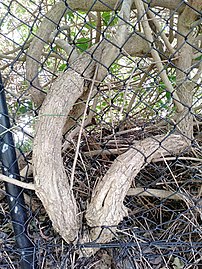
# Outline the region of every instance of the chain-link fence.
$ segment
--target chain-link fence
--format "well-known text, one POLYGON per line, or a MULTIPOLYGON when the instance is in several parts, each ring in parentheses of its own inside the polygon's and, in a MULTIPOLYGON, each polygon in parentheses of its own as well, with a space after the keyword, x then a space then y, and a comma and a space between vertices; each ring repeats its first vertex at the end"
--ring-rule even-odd
POLYGON ((0 70, 2 78, 0 82, 0 156, 1 160, 0 191, 1 208, 0 253, 0 268, 125 268, 147 268, 164 269, 201 268, 202 230, 202 185, 201 124, 202 92, 201 83, 202 63, 201 0, 185 1, 180 0, 160 1, 129 0, 81 1, 40 1, 2 0, 0 4, 0 70))

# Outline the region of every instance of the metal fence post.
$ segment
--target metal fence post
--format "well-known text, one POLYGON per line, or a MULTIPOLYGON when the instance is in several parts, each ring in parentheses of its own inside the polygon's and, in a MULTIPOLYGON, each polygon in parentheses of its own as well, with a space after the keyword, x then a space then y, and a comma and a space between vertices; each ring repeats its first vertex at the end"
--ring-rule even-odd
MULTIPOLYGON (((20 259, 20 268, 25 269, 36 268, 35 264, 35 248, 27 233, 27 223, 28 221, 24 198, 23 195, 23 189, 19 187, 9 183, 5 183, 6 190, 12 223, 16 240, 16 244, 19 251, 20 259)), ((7 176, 11 178, 20 179, 20 175, 16 155, 15 147, 13 138, 12 133, 10 130, 10 122, 8 114, 8 110, 6 100, 2 79, 0 73, 0 158, 2 169, 2 173, 7 176)))

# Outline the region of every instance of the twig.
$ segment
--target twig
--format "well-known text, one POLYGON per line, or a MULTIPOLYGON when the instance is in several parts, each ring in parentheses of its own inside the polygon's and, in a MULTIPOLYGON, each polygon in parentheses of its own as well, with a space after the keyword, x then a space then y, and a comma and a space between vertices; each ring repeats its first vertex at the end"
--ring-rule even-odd
MULTIPOLYGON (((164 83, 167 89, 171 94, 173 98, 173 102, 174 102, 177 108, 178 112, 183 111, 184 108, 180 101, 180 100, 171 83, 169 79, 168 78, 166 71, 161 61, 161 59, 157 51, 151 47, 151 53, 156 65, 159 72, 159 75, 164 83)), ((149 25, 145 10, 143 2, 140 0, 134 0, 135 3, 139 14, 139 16, 141 19, 142 26, 145 34, 146 38, 150 44, 154 44, 154 40, 152 35, 152 31, 149 25)))
MULTIPOLYGON (((153 64, 151 64, 145 72, 139 83, 137 87, 137 89, 141 88, 150 71, 152 70, 153 66, 153 64)), ((135 100, 136 94, 134 93, 130 101, 126 111, 126 115, 131 111, 132 105, 133 105, 135 100)))
POLYGON ((130 188, 128 191, 127 195, 130 196, 145 196, 157 198, 156 197, 163 199, 181 200, 185 200, 184 196, 187 196, 181 193, 178 193, 170 191, 156 189, 152 189, 148 188, 149 189, 141 188, 130 188))
MULTIPOLYGON (((65 136, 65 141, 62 146, 62 150, 63 152, 69 148, 71 143, 69 142, 72 141, 75 136, 79 133, 81 126, 79 125, 74 129, 69 133, 69 134, 65 136)), ((98 101, 98 99, 99 98, 95 97, 93 103, 91 111, 90 111, 88 116, 87 119, 85 119, 83 126, 84 129, 87 125, 91 124, 93 116, 94 116, 94 111, 96 110, 96 106, 98 101)), ((92 93, 91 94, 92 96, 92 93)))
MULTIPOLYGON (((116 131, 116 136, 124 134, 126 134, 134 132, 139 130, 142 128, 134 127, 136 128, 132 128, 130 129, 117 132, 116 131)), ((105 140, 107 140, 114 136, 114 134, 111 134, 102 138, 105 140)))
MULTIPOLYGON (((15 60, 19 62, 21 62, 19 61, 25 62, 26 58, 26 56, 23 56, 18 58, 18 56, 16 55, 12 55, 0 54, 0 59, 7 60, 15 60)), ((47 53, 43 52, 42 55, 46 57, 50 57, 62 60, 66 59, 66 57, 61 55, 57 53, 47 53)), ((10 63, 9 63, 5 66, 1 67, 1 71, 2 70, 6 68, 12 64, 10 63)))
MULTIPOLYGON (((174 192, 156 189, 135 188, 134 188, 130 188, 127 194, 129 196, 141 196, 156 197, 164 199, 180 200, 184 200, 183 195, 184 194, 179 193, 177 194, 174 192)), ((0 176, 0 180, 6 182, 10 184, 13 184, 20 187, 31 190, 35 190, 35 185, 32 183, 28 183, 22 182, 18 180, 5 176, 1 174, 0 176)), ((202 193, 198 196, 201 197, 202 193)))
POLYGON ((72 45, 68 44, 68 42, 69 41, 58 38, 57 37, 58 33, 59 33, 63 30, 69 30, 70 28, 70 26, 69 25, 65 25, 61 27, 60 28, 59 30, 57 29, 50 34, 49 40, 50 42, 55 44, 59 47, 63 49, 70 57, 69 62, 71 62, 75 60, 79 55, 79 53, 78 49, 74 48, 72 45))
MULTIPOLYGON (((165 44, 165 45, 169 51, 170 53, 174 55, 175 53, 175 51, 172 46, 165 34, 163 30, 162 30, 160 25, 153 13, 149 10, 147 10, 147 12, 149 16, 152 20, 152 21, 154 24, 157 30, 160 34, 160 35, 162 38, 165 44)), ((146 4, 145 5, 146 7, 146 4)))
POLYGON ((179 185, 174 174, 171 169, 167 162, 167 161, 162 153, 161 155, 166 165, 172 176, 177 187, 179 188, 179 185))
POLYGON ((98 43, 100 40, 102 28, 101 13, 99 12, 97 12, 97 16, 96 27, 96 32, 95 43, 98 43))
MULTIPOLYGON (((124 110, 124 107, 126 102, 126 98, 128 94, 128 91, 131 81, 136 70, 136 65, 135 65, 131 72, 129 79, 127 81, 126 87, 125 87, 123 100, 122 102, 122 106, 120 110, 120 114, 122 114, 124 110)), ((133 95, 134 97, 134 94, 133 95)))
MULTIPOLYGON (((6 60, 4 59, 11 60, 16 60, 16 58, 18 56, 14 55, 8 55, 0 53, 0 59, 6 60)), ((26 57, 25 56, 21 56, 23 57, 17 58, 18 61, 25 61, 26 57)))
POLYGON ((165 160, 167 161, 174 160, 178 161, 176 160, 189 160, 198 162, 202 162, 202 159, 198 158, 190 157, 165 157, 167 158, 163 157, 165 158, 157 158, 152 160, 152 162, 160 162, 165 160))
POLYGON ((84 126, 85 118, 87 113, 88 105, 90 101, 91 94, 92 94, 95 83, 94 79, 96 78, 98 69, 98 65, 96 65, 95 71, 91 86, 89 93, 88 98, 86 102, 86 106, 84 112, 82 121, 78 138, 76 151, 75 154, 72 170, 70 181, 70 190, 72 190, 73 186, 75 171, 77 161, 79 152, 80 143, 83 130, 84 126))
POLYGON ((187 87, 187 88, 191 90, 190 91, 194 92, 192 91, 196 88, 194 86, 196 85, 199 79, 201 79, 202 69, 202 62, 201 62, 198 69, 196 74, 195 75, 188 84, 187 87))
POLYGON ((22 182, 16 179, 8 177, 4 175, 0 174, 0 180, 6 182, 10 184, 13 184, 22 188, 33 190, 35 190, 35 185, 32 183, 28 183, 22 182))
POLYGON ((172 43, 174 39, 174 30, 173 32, 174 26, 174 10, 170 10, 169 13, 170 20, 169 31, 169 42, 172 43))
POLYGON ((127 148, 118 148, 114 149, 107 149, 103 150, 103 149, 99 150, 95 150, 86 152, 83 153, 87 156, 91 156, 90 157, 97 155, 108 155, 115 154, 119 154, 123 153, 129 149, 127 148))

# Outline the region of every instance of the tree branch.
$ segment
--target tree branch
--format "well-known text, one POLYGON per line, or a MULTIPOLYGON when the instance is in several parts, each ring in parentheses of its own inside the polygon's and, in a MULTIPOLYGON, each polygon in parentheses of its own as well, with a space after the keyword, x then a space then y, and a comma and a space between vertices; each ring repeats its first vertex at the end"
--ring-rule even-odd
POLYGON ((163 190, 159 189, 141 188, 130 188, 128 192, 127 193, 128 196, 144 196, 156 198, 165 199, 180 200, 184 201, 185 198, 183 197, 186 196, 181 193, 177 193, 177 192, 163 190))
POLYGON ((46 15, 40 26, 29 47, 26 57, 26 77, 30 85, 29 91, 31 95, 33 101, 37 106, 41 105, 45 97, 45 93, 42 90, 39 80, 38 76, 39 72, 39 67, 44 46, 47 44, 51 33, 52 33, 59 23, 65 12, 66 8, 65 3, 62 1, 53 6, 53 7, 46 15))
POLYGON ((59 47, 63 49, 67 54, 67 55, 71 55, 69 59, 69 63, 73 62, 79 55, 79 52, 77 48, 72 46, 73 45, 68 44, 68 41, 58 38, 57 39, 57 34, 63 30, 69 30, 70 27, 67 25, 60 27, 60 30, 57 29, 50 34, 49 40, 53 45, 53 43, 57 45, 59 47))
MULTIPOLYGON (((71 10, 79 10, 88 11, 90 7, 92 7, 91 11, 113 11, 118 1, 116 0, 110 0, 98 1, 94 2, 94 0, 68 0, 66 1, 71 10)), ((148 0, 148 3, 149 1, 151 7, 162 7, 170 9, 175 9, 180 6, 181 10, 185 7, 185 4, 184 3, 183 5, 181 0, 166 0, 168 1, 162 0, 151 0, 153 1, 148 0)), ((134 2, 131 9, 136 9, 136 6, 134 2)))
POLYGON ((11 178, 7 176, 0 174, 0 180, 6 182, 10 184, 13 184, 22 188, 28 189, 31 190, 35 190, 35 185, 32 183, 26 183, 13 178, 11 178))
POLYGON ((155 17, 153 13, 154 12, 152 12, 149 10, 147 10, 148 15, 152 20, 152 21, 154 24, 156 28, 163 40, 165 45, 170 53, 174 55, 176 52, 169 41, 165 34, 163 30, 165 29, 161 29, 161 27, 158 21, 158 18, 155 17))
POLYGON ((179 13, 177 28, 177 50, 179 51, 178 56, 179 56, 176 62, 176 87, 178 96, 183 106, 183 111, 177 111, 175 116, 176 120, 176 124, 179 132, 185 136, 189 140, 190 144, 193 137, 193 113, 192 115, 191 110, 193 103, 193 97, 195 84, 194 81, 190 83, 190 79, 192 68, 193 51, 195 39, 194 32, 192 26, 193 23, 197 20, 201 13, 202 4, 202 0, 190 0, 186 6, 182 13, 179 13))
MULTIPOLYGON (((142 141, 135 141, 132 148, 118 157, 113 163, 105 175, 98 183, 94 189, 91 199, 91 201, 87 209, 86 217, 88 225, 92 227, 90 238, 90 240, 95 241, 98 243, 102 243, 109 242, 112 238, 114 234, 110 231, 116 232, 116 225, 128 214, 127 209, 124 205, 123 202, 131 185, 132 181, 139 172, 144 166, 144 165, 149 163, 155 158, 172 154, 177 154, 185 149, 188 143, 179 135, 172 135, 166 136, 162 135, 148 138, 142 141), (101 232, 103 226, 111 226, 110 230, 106 229, 101 232)), ((96 251, 93 249, 87 249, 85 254, 90 255, 96 251)))
MULTIPOLYGON (((43 48, 48 43, 51 33, 55 30, 64 14, 69 10, 80 10, 87 11, 91 8, 92 11, 102 11, 113 10, 118 0, 105 0, 105 4, 99 1, 97 1, 93 6, 93 1, 81 1, 70 0, 66 1, 67 5, 66 6, 63 0, 55 4, 52 8, 46 15, 33 39, 27 53, 26 60, 26 77, 30 85, 29 91, 31 95, 32 99, 37 106, 41 105, 45 97, 45 93, 43 91, 38 78, 40 62, 43 48)), ((148 52, 146 42, 139 37, 140 36, 135 36, 135 40, 130 39, 130 42, 126 42, 124 49, 132 56, 134 56, 142 53, 146 54, 145 47, 148 52)), ((175 9, 181 1, 179 0, 173 0, 167 1, 159 0, 155 0, 151 2, 151 6, 157 6, 175 9)), ((60 46, 64 48, 69 51, 70 47, 61 40, 56 40, 56 43, 60 46)), ((181 9, 183 9, 184 5, 181 5, 181 9)), ((134 4, 132 8, 136 8, 134 4)))
POLYGON ((168 78, 166 71, 161 61, 161 59, 156 49, 153 49, 152 46, 154 46, 154 40, 152 35, 152 31, 149 25, 144 6, 142 0, 134 0, 138 11, 139 18, 141 18, 141 21, 142 25, 146 38, 149 43, 149 44, 151 47, 151 53, 156 65, 159 72, 159 75, 164 83, 167 89, 171 94, 171 95, 173 98, 173 102, 174 102, 176 106, 178 111, 182 111, 183 110, 183 106, 180 101, 169 79, 168 78))

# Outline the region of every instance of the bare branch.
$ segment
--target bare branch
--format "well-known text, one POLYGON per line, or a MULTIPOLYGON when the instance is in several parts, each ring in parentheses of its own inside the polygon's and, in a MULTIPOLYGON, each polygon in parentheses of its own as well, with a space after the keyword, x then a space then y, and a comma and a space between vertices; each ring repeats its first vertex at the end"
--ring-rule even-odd
POLYGON ((57 37, 58 33, 62 31, 68 29, 68 31, 70 27, 69 25, 65 25, 65 26, 60 27, 60 30, 56 29, 56 30, 52 32, 49 38, 49 40, 50 42, 55 44, 59 47, 63 49, 67 54, 67 55, 71 55, 69 59, 69 63, 73 62, 79 55, 79 52, 76 47, 71 46, 73 45, 68 44, 68 42, 69 41, 58 38, 57 37))
POLYGON ((127 193, 128 196, 145 196, 157 198, 164 199, 180 200, 184 200, 184 195, 181 193, 180 193, 169 191, 157 189, 153 189, 147 188, 148 189, 142 188, 130 188, 127 193))
MULTIPOLYGON (((94 0, 68 0, 66 1, 71 9, 75 10, 79 10, 88 11, 90 7, 92 7, 91 10, 94 11, 107 11, 114 10, 114 8, 116 5, 118 1, 116 0, 112 0, 96 1, 96 3, 95 4, 94 0)), ((151 1, 147 1, 150 3, 151 7, 153 7, 157 6, 166 8, 171 9, 175 9, 181 5, 181 9, 183 9, 185 5, 183 4, 182 6, 181 0, 166 0, 168 1, 162 0, 153 0, 151 1)), ((133 9, 137 8, 136 7, 135 3, 133 3, 132 8, 133 9)))
MULTIPOLYGON (((146 71, 138 84, 137 89, 140 89, 142 86, 147 77, 149 72, 152 70, 153 66, 153 64, 151 64, 146 71)), ((130 112, 134 103, 136 96, 136 94, 134 93, 130 101, 126 111, 126 115, 130 112)))
MULTIPOLYGON (((109 230, 105 230, 100 234, 102 226, 111 226, 111 228, 115 233, 116 229, 115 227, 127 214, 127 209, 123 203, 125 197, 130 187, 132 181, 146 163, 150 163, 152 159, 157 158, 163 155, 177 154, 186 148, 187 144, 185 140, 180 135, 171 135, 167 136, 157 136, 148 138, 142 141, 136 141, 131 149, 118 157, 113 163, 106 174, 99 182, 94 189, 90 203, 87 210, 86 217, 89 226, 94 227, 91 231, 91 240, 104 243, 110 241, 114 235, 109 230)), ((88 256, 90 255, 96 250, 92 249, 86 250, 88 256)))
POLYGON ((95 83, 95 81, 94 81, 97 75, 98 67, 97 65, 96 68, 93 79, 88 96, 86 103, 85 109, 83 115, 83 117, 79 133, 77 144, 74 160, 72 170, 70 182, 70 187, 71 191, 73 189, 73 185, 75 172, 77 160, 79 154, 79 150, 81 139, 82 134, 84 126, 85 119, 87 112, 88 107, 90 100, 90 98, 92 94, 95 83))
POLYGON ((200 62, 199 67, 196 74, 195 75, 191 80, 192 81, 188 82, 187 86, 187 90, 190 90, 188 91, 193 92, 194 88, 197 83, 200 78, 201 80, 202 70, 202 62, 200 62))
POLYGON ((154 24, 157 30, 160 34, 160 35, 162 38, 165 44, 165 45, 170 53, 174 55, 175 53, 175 51, 168 39, 165 34, 163 30, 162 30, 157 18, 154 15, 150 10, 147 10, 147 12, 149 16, 152 20, 152 21, 154 24))
POLYGON ((8 183, 11 184, 18 186, 22 188, 28 189, 31 190, 35 190, 35 185, 32 183, 26 183, 10 177, 8 177, 4 175, 0 174, 0 180, 8 183))
MULTIPOLYGON (((159 75, 164 83, 167 89, 171 94, 173 98, 173 102, 174 102, 176 106, 178 111, 182 111, 183 110, 183 106, 180 101, 169 79, 168 78, 166 71, 161 61, 161 59, 157 51, 151 47, 151 53, 159 72, 159 75)), ((149 25, 145 10, 142 0, 134 0, 138 11, 139 16, 141 19, 142 27, 143 27, 146 38, 151 46, 153 44, 154 46, 154 40, 152 35, 152 31, 149 25)))
MULTIPOLYGON (((118 0, 111 0, 105 1, 105 4, 103 4, 99 1, 92 5, 94 1, 74 1, 68 0, 66 6, 63 0, 55 4, 51 10, 47 13, 31 43, 30 47, 27 53, 26 66, 26 75, 27 79, 30 83, 30 89, 29 89, 32 99, 37 106, 41 105, 45 97, 45 93, 43 92, 38 78, 40 61, 43 49, 43 48, 48 42, 49 38, 51 34, 55 29, 62 17, 68 9, 67 7, 68 6, 71 10, 81 10, 85 11, 92 7, 92 10, 99 11, 113 10, 118 0)), ((130 40, 126 42, 124 49, 132 56, 140 54, 145 53, 145 48, 148 52, 146 42, 139 36, 134 36, 135 40, 130 39, 130 40)), ((152 1, 151 6, 160 6, 175 9, 181 0, 174 1, 174 0, 167 1, 159 0, 155 0, 157 1, 152 1)), ((64 49, 69 52, 72 48, 62 40, 55 40, 56 44, 64 49)), ((74 58, 77 57, 75 53, 74 58)), ((134 4, 132 8, 135 8, 134 4)))
POLYGON ((39 66, 43 49, 43 48, 48 42, 50 35, 56 27, 60 21, 63 16, 66 9, 64 1, 57 3, 46 15, 39 28, 36 35, 31 43, 27 53, 26 60, 26 75, 27 79, 30 84, 31 85, 29 90, 32 97, 32 99, 37 106, 41 105, 45 97, 45 93, 42 91, 38 76, 39 72, 39 66))

